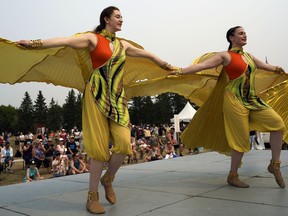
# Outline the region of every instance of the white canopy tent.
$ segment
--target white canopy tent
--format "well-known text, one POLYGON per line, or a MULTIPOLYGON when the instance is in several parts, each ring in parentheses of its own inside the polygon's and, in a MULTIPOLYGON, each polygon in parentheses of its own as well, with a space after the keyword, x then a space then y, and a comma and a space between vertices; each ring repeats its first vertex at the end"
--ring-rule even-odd
POLYGON ((188 122, 192 119, 196 112, 196 111, 188 101, 185 106, 182 110, 178 115, 174 115, 174 119, 173 120, 174 122, 175 132, 180 132, 180 121, 188 122))
POLYGON ((183 121, 188 122, 192 119, 196 112, 196 111, 188 101, 185 106, 182 110, 178 115, 179 117, 179 121, 183 121))

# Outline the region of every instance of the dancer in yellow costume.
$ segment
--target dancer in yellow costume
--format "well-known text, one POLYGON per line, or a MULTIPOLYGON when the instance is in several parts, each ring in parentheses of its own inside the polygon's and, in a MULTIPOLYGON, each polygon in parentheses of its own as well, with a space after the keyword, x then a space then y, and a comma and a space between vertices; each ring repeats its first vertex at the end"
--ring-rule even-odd
MULTIPOLYGON (((112 182, 117 171, 122 164, 127 154, 132 154, 130 143, 129 114, 124 89, 124 68, 126 57, 143 57, 138 60, 143 70, 159 71, 159 73, 167 75, 166 70, 174 70, 171 66, 153 54, 140 48, 132 42, 116 38, 115 32, 120 31, 123 23, 122 16, 118 8, 111 6, 103 10, 100 16, 100 25, 96 28, 94 32, 89 32, 72 37, 64 38, 57 38, 42 40, 22 40, 17 42, 18 45, 29 49, 29 51, 25 50, 19 50, 12 42, 2 39, 0 42, 1 53, 7 51, 9 53, 6 58, 6 62, 1 62, 4 66, 1 71, 1 82, 6 82, 13 83, 27 81, 42 81, 76 88, 84 92, 83 101, 83 136, 85 148, 90 159, 90 177, 88 197, 86 207, 91 213, 100 214, 106 212, 99 202, 98 188, 99 180, 104 187, 106 198, 111 204, 116 204, 116 196, 112 186, 112 182), (109 161, 108 169, 105 174, 101 177, 104 162, 109 161), (113 143, 112 156, 109 155, 109 141, 113 143), (11 59, 18 62, 17 66, 8 65, 11 59), (9 55, 11 52, 15 56, 9 55)), ((126 68, 133 78, 129 78, 129 80, 135 80, 137 75, 132 73, 137 65, 130 60, 130 67, 126 68)))
MULTIPOLYGON (((229 152, 229 148, 232 149, 231 158, 231 167, 227 182, 231 185, 237 187, 246 188, 250 186, 238 178, 238 168, 241 162, 244 153, 250 151, 249 134, 250 130, 271 131, 271 142, 272 158, 268 167, 268 171, 274 175, 277 183, 281 188, 285 188, 285 184, 280 171, 280 156, 283 140, 283 134, 285 127, 283 120, 269 105, 259 98, 256 94, 254 81, 256 68, 262 69, 280 74, 284 72, 282 68, 264 63, 250 54, 243 51, 243 48, 246 44, 247 38, 246 33, 242 27, 237 26, 228 30, 226 37, 230 44, 228 51, 217 53, 206 61, 187 67, 171 73, 171 74, 184 75, 195 73, 207 69, 217 67, 221 65, 223 66, 222 74, 220 74, 219 80, 220 84, 226 75, 229 81, 224 88, 224 98, 220 93, 216 99, 212 92, 211 97, 215 99, 212 103, 223 103, 223 115, 219 115, 224 119, 224 128, 222 128, 225 134, 229 146, 225 146, 225 143, 218 147, 218 151, 223 152, 229 152), (214 101, 219 99, 219 102, 214 101)), ((207 105, 205 104, 200 108, 198 115, 191 123, 186 131, 182 134, 181 139, 188 146, 199 138, 190 138, 198 133, 203 135, 203 131, 192 130, 199 127, 203 130, 205 124, 218 124, 222 121, 210 122, 205 122, 203 115, 207 115, 208 119, 211 112, 203 113, 201 109, 207 110, 207 105)), ((211 105, 211 99, 208 104, 211 105)), ((216 111, 213 115, 217 114, 217 109, 216 111)), ((208 132, 206 131, 206 137, 208 132)))

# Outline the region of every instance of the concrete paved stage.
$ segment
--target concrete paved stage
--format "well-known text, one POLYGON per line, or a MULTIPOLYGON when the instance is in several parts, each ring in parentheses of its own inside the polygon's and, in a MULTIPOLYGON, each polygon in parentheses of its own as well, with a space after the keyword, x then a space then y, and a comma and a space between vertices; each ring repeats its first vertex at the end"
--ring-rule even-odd
MULTIPOLYGON (((250 185, 250 188, 244 189, 237 188, 227 185, 226 180, 230 165, 230 158, 214 152, 205 153, 172 159, 131 165, 121 167, 113 184, 119 201, 114 205, 110 205, 105 198, 103 187, 99 187, 100 201, 104 207, 108 216, 200 216, 266 216, 283 216, 288 214, 288 194, 287 189, 280 189, 277 185, 272 174, 268 173, 267 166, 271 157, 271 150, 253 150, 244 156, 242 168, 239 170, 240 178, 250 185)), ((88 188, 88 180, 89 174, 78 175, 49 179, 28 184, 24 183, 0 187, 0 216, 19 216, 23 215, 40 216, 78 216, 93 215, 86 211, 85 206, 88 188)), ((282 151, 282 159, 281 170, 288 186, 288 151, 282 151)))

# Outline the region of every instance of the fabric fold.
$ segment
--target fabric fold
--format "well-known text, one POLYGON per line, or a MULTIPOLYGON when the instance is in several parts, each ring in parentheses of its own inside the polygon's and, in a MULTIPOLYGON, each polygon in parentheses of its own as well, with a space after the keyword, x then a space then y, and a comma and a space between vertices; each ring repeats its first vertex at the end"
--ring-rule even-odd
MULTIPOLYGON (((229 154, 230 150, 228 146, 224 131, 222 108, 221 104, 223 101, 223 91, 224 87, 228 81, 225 73, 221 72, 223 67, 214 68, 202 71, 192 75, 176 76, 168 76, 169 73, 151 61, 143 58, 127 57, 124 71, 123 81, 127 99, 138 96, 150 96, 168 92, 178 93, 197 105, 201 107, 196 113, 194 117, 181 137, 182 141, 190 148, 202 146, 209 149, 222 153, 229 154)), ((44 82, 76 89, 83 93, 85 88, 85 84, 93 71, 90 57, 90 53, 88 49, 75 49, 67 47, 52 48, 46 49, 28 49, 18 46, 14 43, 8 40, 0 38, 0 63, 1 67, 0 72, 0 82, 12 84, 24 82, 44 82)), ((287 99, 288 93, 287 74, 281 75, 259 69, 256 71, 255 82, 257 94, 273 108, 283 119, 288 129, 288 104, 287 99)), ((193 61, 192 64, 196 64, 212 57, 216 52, 207 53, 193 61)), ((143 49, 143 47, 132 41, 121 38, 117 38, 120 40, 125 40, 137 47, 143 49)), ((287 129, 284 135, 285 142, 288 142, 287 129)))

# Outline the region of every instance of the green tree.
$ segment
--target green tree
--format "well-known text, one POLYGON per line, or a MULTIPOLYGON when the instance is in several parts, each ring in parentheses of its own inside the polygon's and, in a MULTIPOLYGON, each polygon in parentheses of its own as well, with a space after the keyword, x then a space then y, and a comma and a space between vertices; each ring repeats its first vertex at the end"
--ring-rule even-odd
POLYGON ((130 121, 134 124, 139 125, 142 121, 144 119, 141 119, 143 111, 144 103, 143 97, 133 97, 132 99, 131 97, 131 101, 132 102, 128 103, 132 105, 130 106, 129 107, 130 121))
POLYGON ((75 92, 72 88, 72 90, 68 92, 68 95, 66 99, 65 100, 65 104, 63 104, 63 127, 68 130, 72 129, 77 123, 76 116, 77 116, 76 113, 77 112, 76 107, 76 99, 75 92))
POLYGON ((18 113, 17 109, 13 107, 10 105, 6 106, 2 105, 0 107, 0 132, 2 132, 6 131, 14 133, 18 128, 17 127, 18 113))
POLYGON ((171 93, 165 93, 156 96, 154 101, 149 97, 135 97, 131 99, 131 105, 129 108, 130 117, 133 124, 142 124, 140 123, 157 124, 170 123, 170 119, 173 118, 174 114, 178 114, 182 110, 185 105, 187 101, 185 98, 177 94, 171 93))
POLYGON ((170 97, 170 101, 173 111, 174 114, 178 114, 185 106, 187 102, 187 99, 184 97, 178 94, 172 93, 167 93, 169 96, 170 97))
POLYGON ((24 97, 21 103, 20 107, 18 111, 18 121, 19 131, 27 132, 30 131, 34 131, 34 118, 33 120, 34 109, 32 101, 30 96, 28 92, 27 91, 24 93, 24 97))
POLYGON ((47 120, 46 125, 49 130, 51 130, 55 131, 61 128, 62 126, 63 119, 62 116, 62 107, 59 105, 55 103, 54 98, 52 98, 50 103, 49 106, 47 116, 47 120))
POLYGON ((150 124, 154 123, 155 117, 156 119, 155 111, 155 107, 153 102, 150 96, 145 96, 143 99, 144 104, 142 108, 142 113, 140 117, 141 117, 141 122, 146 124, 150 124))
POLYGON ((174 111, 172 105, 171 98, 169 93, 163 93, 163 94, 156 96, 155 106, 155 110, 156 116, 154 123, 158 124, 169 123, 170 123, 170 119, 173 118, 174 111))
POLYGON ((45 102, 46 99, 44 97, 41 90, 39 92, 35 101, 34 102, 34 123, 37 125, 45 125, 47 119, 47 115, 48 109, 45 102))

